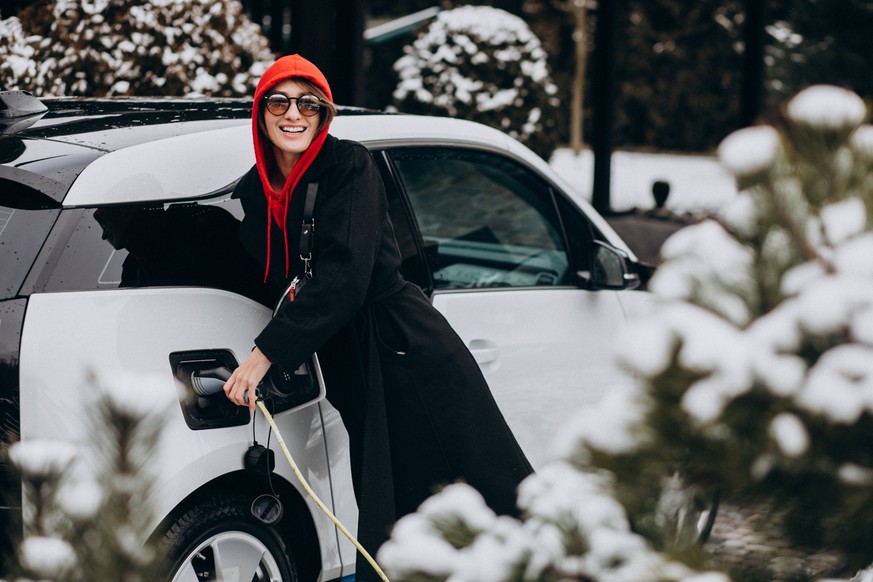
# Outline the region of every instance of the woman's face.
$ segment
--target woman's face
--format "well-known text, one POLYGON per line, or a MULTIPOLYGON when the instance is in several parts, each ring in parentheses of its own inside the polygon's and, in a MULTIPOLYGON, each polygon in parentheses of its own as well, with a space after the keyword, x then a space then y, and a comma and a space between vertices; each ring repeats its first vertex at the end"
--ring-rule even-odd
MULTIPOLYGON (((309 146, 317 133, 321 113, 309 117, 302 115, 297 106, 297 100, 294 99, 286 112, 281 115, 274 115, 262 104, 264 124, 267 131, 267 135, 274 147, 274 151, 277 156, 282 156, 288 163, 293 164, 309 146)), ((292 80, 286 80, 277 84, 267 92, 266 96, 279 93, 291 98, 297 98, 307 94, 303 86, 292 80)))

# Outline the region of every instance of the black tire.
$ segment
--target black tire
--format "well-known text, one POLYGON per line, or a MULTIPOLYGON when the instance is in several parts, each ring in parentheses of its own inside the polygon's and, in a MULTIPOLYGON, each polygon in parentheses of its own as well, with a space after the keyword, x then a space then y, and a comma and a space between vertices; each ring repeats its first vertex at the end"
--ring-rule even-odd
POLYGON ((170 581, 175 582, 198 582, 229 579, 225 574, 234 569, 234 579, 256 582, 299 582, 298 571, 293 555, 277 529, 261 522, 251 514, 251 499, 243 496, 217 496, 198 503, 180 515, 169 527, 161 542, 170 567, 170 581))

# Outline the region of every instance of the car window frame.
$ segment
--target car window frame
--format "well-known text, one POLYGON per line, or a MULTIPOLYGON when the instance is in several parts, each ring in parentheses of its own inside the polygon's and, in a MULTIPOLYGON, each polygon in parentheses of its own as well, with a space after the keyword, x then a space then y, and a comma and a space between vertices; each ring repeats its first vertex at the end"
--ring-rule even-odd
MULTIPOLYGON (((577 288, 583 286, 579 273, 589 270, 590 257, 584 258, 578 242, 567 232, 567 212, 575 212, 588 228, 588 244, 593 245, 594 241, 607 241, 584 210, 580 207, 546 175, 520 157, 508 154, 505 150, 460 143, 441 142, 437 143, 411 143, 399 145, 383 145, 373 151, 382 172, 388 195, 400 197, 403 203, 404 219, 414 235, 416 251, 423 271, 428 279, 423 287, 428 294, 503 290, 577 288), (550 205, 554 210, 558 222, 556 226, 569 262, 569 272, 568 282, 554 286, 508 286, 473 288, 437 288, 425 251, 425 246, 418 220, 393 159, 391 153, 401 149, 435 148, 471 151, 495 156, 515 165, 546 186, 550 205)), ((422 282, 414 281, 421 286, 422 282)))
MULTIPOLYGON (((78 229, 86 219, 86 215, 91 215, 98 207, 90 206, 63 207, 43 246, 33 262, 33 266, 24 281, 19 294, 26 296, 36 293, 71 291, 96 291, 109 292, 126 287, 121 285, 81 285, 77 283, 58 284, 56 278, 58 265, 62 260, 78 229)), ((167 199, 157 204, 149 202, 132 202, 114 206, 118 207, 158 207, 169 208, 201 205, 216 206, 223 209, 237 221, 242 221, 242 208, 238 200, 232 198, 234 183, 211 194, 192 197, 182 196, 167 199)), ((268 306, 273 306, 267 299, 267 290, 253 295, 211 284, 186 284, 180 285, 186 287, 201 287, 231 292, 268 306)), ((139 288, 173 286, 179 286, 179 284, 155 284, 133 285, 127 288, 139 288)), ((126 249, 122 257, 128 256, 126 249)))
POLYGON ((434 292, 435 288, 432 274, 428 265, 425 253, 425 247, 419 226, 407 194, 403 188, 396 168, 391 160, 389 152, 397 148, 387 147, 370 149, 380 171, 388 200, 390 217, 395 233, 403 263, 401 270, 405 279, 417 285, 429 296, 434 292), (408 234, 415 251, 414 255, 405 254, 404 236, 398 236, 398 232, 402 234, 408 234), (394 208, 399 208, 401 212, 390 212, 394 208))

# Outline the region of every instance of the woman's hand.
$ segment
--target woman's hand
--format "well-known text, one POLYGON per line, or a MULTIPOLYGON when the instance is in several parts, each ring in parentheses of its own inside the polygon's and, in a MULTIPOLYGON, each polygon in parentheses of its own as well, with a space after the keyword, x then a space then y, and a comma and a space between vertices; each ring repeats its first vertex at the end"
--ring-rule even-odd
POLYGON ((265 376, 271 365, 270 361, 256 346, 251 353, 233 373, 224 386, 224 391, 229 400, 240 406, 248 406, 253 412, 256 404, 255 390, 265 376), (248 391, 249 396, 247 404, 245 400, 245 396, 248 391))

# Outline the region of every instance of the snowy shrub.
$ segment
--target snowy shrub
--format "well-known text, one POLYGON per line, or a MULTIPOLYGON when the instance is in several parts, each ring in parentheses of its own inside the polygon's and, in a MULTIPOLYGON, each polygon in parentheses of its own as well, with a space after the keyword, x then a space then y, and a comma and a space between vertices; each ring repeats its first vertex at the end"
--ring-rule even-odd
POLYGON ((259 77, 274 58, 259 28, 248 19, 237 0, 43 0, 22 10, 19 16, 0 21, 0 88, 28 90, 39 96, 79 95, 86 96, 137 95, 210 96, 238 96, 250 94, 259 77))
POLYGON ((519 502, 526 515, 525 522, 494 514, 475 490, 464 484, 450 485, 421 505, 418 511, 399 520, 390 539, 379 552, 378 557, 393 582, 505 582, 520 581, 639 582, 726 582, 727 578, 717 573, 699 574, 650 550, 644 539, 632 532, 622 507, 611 497, 609 484, 603 476, 581 472, 568 464, 556 462, 524 481, 520 487, 519 502))
POLYGON ((404 49, 405 54, 394 65, 400 81, 394 92, 394 105, 402 112, 432 115, 440 115, 473 120, 505 131, 544 157, 548 157, 556 146, 554 111, 558 105, 557 88, 550 78, 545 53, 536 37, 523 20, 504 11, 486 6, 464 6, 441 12, 426 30, 409 46, 404 49))
MULTIPOLYGON (((633 515, 652 515, 663 477, 680 468, 685 478, 703 487, 718 488, 738 498, 765 502, 783 511, 785 532, 793 542, 842 552, 849 572, 870 563, 873 553, 873 331, 873 159, 866 107, 859 96, 836 87, 815 85, 789 101, 778 126, 743 129, 725 138, 719 149, 721 161, 735 175, 741 194, 718 218, 678 231, 663 247, 664 261, 650 283, 657 302, 650 316, 630 326, 620 342, 623 366, 643 379, 644 393, 628 396, 630 404, 599 411, 599 423, 578 422, 564 440, 565 451, 579 464, 592 464, 614 472, 620 498, 633 515), (604 446, 593 431, 609 424, 624 432, 610 440, 620 446, 604 446)), ((649 534, 657 531, 641 519, 634 523, 649 534)))
POLYGON ((102 386, 92 379, 99 396, 92 408, 95 412, 90 433, 93 438, 77 445, 64 441, 33 440, 16 443, 8 449, 8 458, 21 476, 25 530, 17 550, 17 563, 12 566, 11 581, 48 580, 59 582, 91 582, 97 580, 123 580, 134 582, 160 579, 155 570, 159 557, 144 536, 152 517, 147 502, 151 489, 151 479, 146 470, 159 440, 163 410, 157 408, 146 379, 123 375, 102 386), (142 401, 118 401, 110 388, 120 382, 142 383, 142 401))

